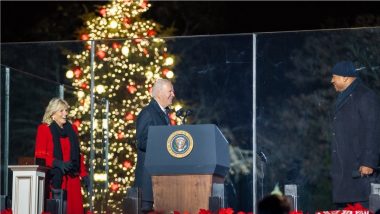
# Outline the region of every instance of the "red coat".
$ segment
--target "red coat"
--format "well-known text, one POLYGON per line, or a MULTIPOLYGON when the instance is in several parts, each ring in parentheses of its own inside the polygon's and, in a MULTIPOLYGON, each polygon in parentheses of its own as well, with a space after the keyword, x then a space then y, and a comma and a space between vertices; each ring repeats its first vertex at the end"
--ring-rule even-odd
MULTIPOLYGON (((81 183, 80 178, 88 175, 84 163, 84 159, 82 154, 81 156, 80 175, 75 177, 65 176, 63 177, 62 188, 67 191, 67 214, 74 214, 83 213, 83 202, 81 190, 81 183)), ((53 151, 54 144, 53 143, 53 138, 50 129, 48 125, 43 123, 39 125, 37 132, 36 138, 35 157, 45 159, 47 167, 52 167, 53 162, 54 158, 53 151)), ((63 161, 70 161, 70 142, 68 137, 65 138, 60 138, 61 145, 63 157, 63 161)), ((78 134, 77 127, 73 126, 75 132, 78 134)))

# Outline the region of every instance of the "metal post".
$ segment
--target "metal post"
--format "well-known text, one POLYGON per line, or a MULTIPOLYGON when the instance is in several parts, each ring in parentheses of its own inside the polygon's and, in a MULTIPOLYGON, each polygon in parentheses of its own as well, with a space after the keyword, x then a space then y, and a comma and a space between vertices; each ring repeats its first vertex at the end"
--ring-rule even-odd
POLYGON ((297 211, 298 209, 298 200, 297 185, 295 184, 288 184, 284 186, 284 192, 286 197, 291 201, 292 207, 292 211, 297 211))
MULTIPOLYGON (((253 87, 252 96, 252 100, 253 104, 252 109, 252 116, 253 114, 252 121, 252 129, 253 133, 252 140, 252 154, 255 154, 257 150, 256 145, 256 53, 257 49, 256 48, 256 36, 254 33, 252 36, 252 68, 253 74, 252 85, 253 83, 252 89, 253 87)), ((256 174, 257 169, 256 166, 256 156, 252 155, 252 182, 253 184, 252 189, 253 209, 253 213, 256 213, 257 209, 256 205, 257 201, 256 196, 257 198, 256 192, 257 186, 256 181, 257 183, 256 174)))
POLYGON ((109 101, 106 99, 104 99, 105 105, 105 118, 103 122, 103 128, 104 134, 103 132, 105 147, 105 172, 107 173, 105 185, 105 188, 107 191, 108 187, 108 179, 109 165, 108 161, 109 157, 108 158, 109 148, 109 126, 108 128, 109 120, 109 101))
POLYGON ((5 69, 5 104, 4 109, 5 113, 4 118, 4 195, 8 196, 8 170, 9 150, 9 108, 10 88, 10 70, 7 66, 5 69))
MULTIPOLYGON (((105 106, 105 117, 103 120, 103 131, 105 151, 105 168, 106 178, 104 186, 105 194, 105 200, 108 201, 108 195, 109 171, 109 161, 108 163, 109 157, 108 158, 109 148, 109 105, 109 100, 108 100, 104 98, 103 99, 105 106)), ((108 212, 108 203, 105 203, 106 209, 107 214, 108 212)))
POLYGON ((90 202, 89 204, 91 213, 93 213, 93 200, 92 202, 93 196, 93 188, 94 166, 95 151, 94 148, 94 66, 95 60, 94 62, 95 52, 95 41, 91 41, 91 54, 90 69, 91 73, 90 94, 90 162, 89 160, 90 166, 90 184, 91 188, 90 195, 90 202))
POLYGON ((62 84, 60 85, 59 86, 59 97, 62 99, 64 99, 64 85, 62 84))

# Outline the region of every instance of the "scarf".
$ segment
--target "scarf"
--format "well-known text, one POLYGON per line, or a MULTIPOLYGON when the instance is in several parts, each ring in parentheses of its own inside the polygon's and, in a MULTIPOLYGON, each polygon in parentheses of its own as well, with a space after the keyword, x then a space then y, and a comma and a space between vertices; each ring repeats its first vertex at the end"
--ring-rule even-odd
POLYGON ((75 174, 79 173, 80 163, 80 155, 79 142, 78 137, 73 128, 71 123, 67 122, 63 125, 63 128, 60 128, 54 120, 50 125, 49 127, 53 137, 53 143, 54 147, 53 152, 54 158, 58 159, 59 160, 63 160, 63 156, 62 151, 60 139, 62 136, 62 138, 69 137, 70 145, 70 160, 72 163, 72 168, 69 172, 69 174, 75 174))
POLYGON ((338 94, 338 96, 336 100, 335 107, 335 111, 336 111, 344 104, 346 100, 349 96, 356 88, 360 83, 361 82, 359 78, 357 78, 342 92, 338 94))

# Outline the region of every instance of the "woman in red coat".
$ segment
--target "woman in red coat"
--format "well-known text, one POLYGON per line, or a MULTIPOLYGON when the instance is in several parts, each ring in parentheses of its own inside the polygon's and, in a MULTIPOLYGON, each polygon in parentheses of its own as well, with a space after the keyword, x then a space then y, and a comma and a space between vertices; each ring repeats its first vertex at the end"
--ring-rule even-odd
POLYGON ((86 187, 89 188, 89 179, 88 174, 85 168, 83 155, 80 154, 77 128, 67 121, 69 104, 65 100, 58 98, 53 98, 49 103, 44 113, 42 124, 39 125, 37 132, 36 140, 35 157, 45 160, 46 166, 51 167, 47 174, 48 179, 50 183, 49 187, 51 191, 50 198, 60 198, 63 193, 62 190, 66 190, 67 194, 67 214, 75 214, 84 213, 83 208, 83 203, 81 191, 81 185, 80 180, 82 179, 86 187))

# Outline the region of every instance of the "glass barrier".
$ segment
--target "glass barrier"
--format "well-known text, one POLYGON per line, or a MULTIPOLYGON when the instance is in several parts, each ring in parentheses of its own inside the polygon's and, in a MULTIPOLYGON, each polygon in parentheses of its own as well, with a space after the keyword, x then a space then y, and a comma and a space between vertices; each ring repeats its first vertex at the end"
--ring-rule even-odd
MULTIPOLYGON (((141 38, 118 40, 102 40, 90 42, 57 42, 43 43, 1 44, 2 65, 11 67, 11 87, 9 115, 11 143, 17 142, 17 148, 10 144, 10 164, 17 164, 17 157, 33 155, 35 129, 39 122, 48 101, 54 96, 63 95, 71 106, 71 120, 78 127, 82 150, 94 185, 92 198, 85 192, 85 208, 93 207, 96 213, 114 212, 118 213, 125 208, 123 203, 127 188, 133 186, 136 160, 135 124, 137 115, 150 100, 150 92, 155 79, 167 78, 173 81, 176 98, 171 108, 170 121, 172 125, 191 124, 216 124, 229 142, 231 163, 229 173, 225 179, 225 206, 238 211, 254 211, 258 201, 278 187, 283 193, 295 194, 298 209, 307 212, 334 209, 331 194, 331 181, 329 169, 331 161, 330 148, 329 113, 336 95, 330 83, 331 75, 329 71, 336 62, 346 58, 352 60, 359 69, 362 80, 376 91, 380 91, 379 72, 379 28, 356 29, 210 36, 159 38, 141 38), (94 82, 94 112, 91 112, 90 85, 94 82), (190 110, 186 119, 175 114, 179 108, 190 110), (292 193, 284 189, 287 184, 296 186, 292 193), (94 151, 90 149, 92 139, 94 151), (59 84, 63 85, 59 91, 59 84)), ((4 115, 4 73, 2 72, 1 86, 2 94, 2 115, 4 115)), ((4 132, 2 128, 2 149, 4 132)))
MULTIPOLYGON (((225 182, 226 198, 226 205, 236 210, 249 211, 253 209, 252 135, 252 113, 253 75, 252 71, 253 45, 252 35, 235 35, 233 36, 212 36, 183 38, 116 40, 93 41, 92 48, 90 42, 78 42, 2 44, 2 64, 35 76, 64 84, 63 95, 71 106, 71 119, 79 128, 81 151, 85 154, 86 164, 93 163, 93 173, 94 193, 92 201, 86 193, 84 201, 87 210, 91 203, 96 213, 119 212, 123 209, 123 200, 126 194, 126 189, 134 184, 134 173, 136 161, 135 136, 135 121, 138 113, 150 100, 149 92, 156 78, 167 78, 173 81, 176 95, 176 99, 170 113, 170 121, 173 125, 188 124, 216 124, 230 143, 231 168, 225 182), (95 90, 94 115, 91 121, 90 102, 90 82, 94 80, 95 90), (175 111, 181 108, 192 110, 186 120, 176 116, 175 111), (94 153, 91 154, 90 147, 91 135, 94 137, 94 153), (91 122, 95 133, 91 134, 91 122), (91 69, 95 70, 92 78, 91 69)), ((51 94, 39 92, 43 98, 40 105, 45 105, 52 96, 58 96, 51 89, 45 88, 51 94)), ((31 128, 30 144, 34 142, 34 127, 31 128)), ((33 155, 33 149, 29 153, 19 155, 33 155)), ((37 112, 43 113, 41 109, 32 109, 37 112)), ((33 120, 36 126, 41 120, 33 120)), ((25 101, 35 102, 26 98, 25 101)))
MULTIPOLYGON (((16 165, 28 162, 28 158, 34 156, 35 140, 37 127, 41 123, 43 114, 47 104, 52 97, 59 97, 60 85, 53 81, 50 81, 20 70, 8 68, 2 65, 1 68, 1 121, 2 133, 1 137, 2 157, 8 156, 8 165, 16 165), (8 145, 7 149, 5 141, 8 145), (8 150, 8 154, 4 153, 8 150)), ((5 159, 1 159, 2 167, 1 166, 2 174, 2 194, 7 191, 10 195, 12 191, 11 184, 13 180, 9 172, 8 183, 10 185, 6 185, 6 174, 5 159)))
POLYGON ((256 136, 258 153, 263 152, 266 156, 266 160, 262 167, 258 169, 258 180, 257 187, 259 191, 258 200, 272 191, 277 183, 282 190, 287 183, 297 185, 297 191, 298 209, 312 213, 316 211, 331 210, 335 208, 332 202, 330 167, 331 163, 330 148, 332 137, 330 121, 335 98, 337 95, 331 83, 331 69, 334 64, 342 60, 349 60, 353 61, 363 81, 371 88, 379 94, 380 90, 380 61, 378 56, 380 51, 380 28, 364 28, 358 29, 273 33, 263 33, 257 34, 256 43, 256 71, 257 77, 256 86, 257 90, 256 121, 257 129, 256 136))

